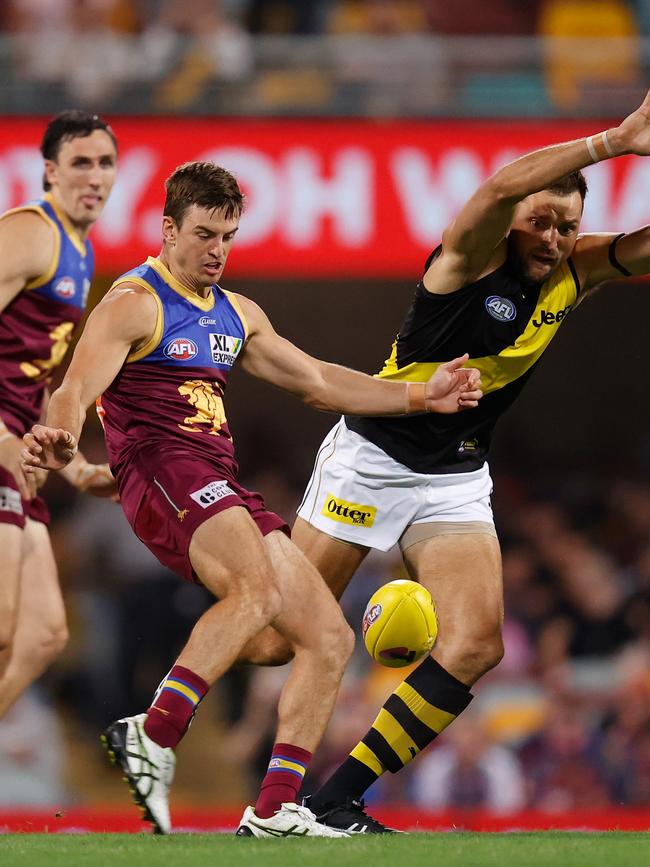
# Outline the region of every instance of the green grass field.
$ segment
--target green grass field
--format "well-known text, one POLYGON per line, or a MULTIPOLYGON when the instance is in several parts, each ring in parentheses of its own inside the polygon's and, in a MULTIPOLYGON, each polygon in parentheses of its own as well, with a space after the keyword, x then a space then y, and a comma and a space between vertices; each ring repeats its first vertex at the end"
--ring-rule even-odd
POLYGON ((71 835, 51 834, 0 835, 0 866, 5 867, 129 867, 249 867, 306 867, 324 865, 331 867, 348 867, 370 864, 374 867, 434 867, 438 864, 447 867, 562 867, 633 867, 650 862, 650 834, 614 832, 606 833, 540 832, 536 833, 494 834, 455 833, 439 834, 423 833, 397 837, 360 837, 347 840, 259 840, 239 839, 229 835, 181 834, 161 838, 142 835, 98 834, 71 835))

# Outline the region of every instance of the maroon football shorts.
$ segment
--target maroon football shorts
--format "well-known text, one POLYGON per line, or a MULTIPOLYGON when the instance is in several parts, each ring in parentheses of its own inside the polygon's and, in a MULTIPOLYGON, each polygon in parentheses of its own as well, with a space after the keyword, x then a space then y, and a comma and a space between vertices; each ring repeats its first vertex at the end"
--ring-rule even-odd
POLYGON ((49 525, 49 514, 46 504, 39 495, 29 500, 22 499, 14 477, 5 467, 0 467, 0 524, 13 524, 23 529, 25 525, 25 519, 28 518, 49 525))
POLYGON ((246 507, 263 536, 278 529, 290 535, 288 525, 276 514, 267 510, 262 495, 244 489, 219 462, 195 454, 157 452, 152 454, 141 454, 129 460, 117 473, 121 503, 128 521, 135 533, 164 566, 187 580, 198 580, 189 559, 189 548, 192 537, 197 528, 215 514, 235 506, 246 507))

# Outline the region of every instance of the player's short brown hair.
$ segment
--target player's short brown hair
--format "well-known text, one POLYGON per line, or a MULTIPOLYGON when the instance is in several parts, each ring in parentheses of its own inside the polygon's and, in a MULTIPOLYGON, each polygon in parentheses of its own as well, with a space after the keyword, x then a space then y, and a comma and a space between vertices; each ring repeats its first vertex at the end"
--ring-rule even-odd
POLYGON ((193 204, 212 210, 221 210, 227 219, 239 218, 244 208, 245 199, 235 177, 228 171, 212 162, 196 162, 186 163, 176 168, 165 182, 166 196, 163 215, 171 217, 179 227, 186 212, 193 204))
POLYGON ((580 194, 583 205, 585 200, 588 189, 586 178, 580 169, 566 175, 547 187, 548 190, 558 195, 569 195, 577 190, 580 194))
MULTIPOLYGON (((117 152, 118 145, 116 137, 110 125, 96 114, 82 110, 72 109, 61 112, 49 122, 44 132, 40 148, 44 160, 56 161, 63 143, 78 137, 87 137, 97 130, 102 130, 108 134, 117 152)), ((43 188, 47 191, 52 188, 44 175, 43 180, 43 188)))

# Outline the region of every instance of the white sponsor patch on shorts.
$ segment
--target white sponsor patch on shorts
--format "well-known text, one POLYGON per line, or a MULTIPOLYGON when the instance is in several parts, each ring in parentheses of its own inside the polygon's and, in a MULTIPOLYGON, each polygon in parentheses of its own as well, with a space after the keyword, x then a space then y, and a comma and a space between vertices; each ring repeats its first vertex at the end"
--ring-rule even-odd
POLYGON ((9 512, 20 515, 23 515, 23 511, 21 497, 19 492, 9 487, 0 487, 0 512, 9 512))
POLYGON ((202 488, 194 492, 190 493, 190 497, 203 508, 207 508, 227 496, 235 494, 226 481, 214 481, 206 485, 202 488))

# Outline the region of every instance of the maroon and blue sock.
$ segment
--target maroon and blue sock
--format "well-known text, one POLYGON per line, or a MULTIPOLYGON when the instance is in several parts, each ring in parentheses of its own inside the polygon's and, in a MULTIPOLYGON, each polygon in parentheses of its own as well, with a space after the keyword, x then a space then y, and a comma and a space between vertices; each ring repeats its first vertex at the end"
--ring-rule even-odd
POLYGON ((273 748, 272 754, 265 777, 262 783, 259 795, 255 807, 255 814, 261 818, 269 818, 280 809, 283 803, 295 802, 308 764, 312 756, 310 752, 299 747, 282 743, 276 743, 273 748))
POLYGON ((144 731, 151 740, 163 747, 175 748, 186 732, 199 704, 209 689, 209 685, 198 675, 183 666, 175 665, 161 683, 154 697, 144 725, 144 731))

